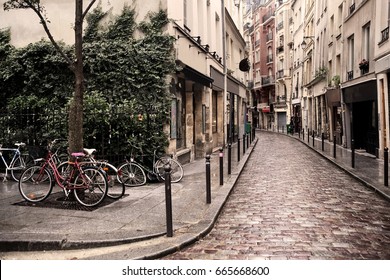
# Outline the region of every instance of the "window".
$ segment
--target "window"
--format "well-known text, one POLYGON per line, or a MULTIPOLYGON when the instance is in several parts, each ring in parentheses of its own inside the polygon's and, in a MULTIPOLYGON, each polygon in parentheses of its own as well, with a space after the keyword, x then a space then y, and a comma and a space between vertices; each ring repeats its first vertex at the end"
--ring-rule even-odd
POLYGON ((347 80, 352 80, 353 78, 354 60, 354 35, 353 35, 349 37, 347 43, 348 41, 348 59, 347 64, 348 62, 347 75, 347 80))
POLYGON ((217 120, 218 112, 217 108, 218 108, 217 104, 218 96, 218 92, 214 91, 212 93, 212 132, 215 133, 217 132, 217 120))
POLYGON ((370 58, 370 22, 363 27, 363 53, 362 51, 363 57, 360 59, 366 59, 368 62, 370 58))

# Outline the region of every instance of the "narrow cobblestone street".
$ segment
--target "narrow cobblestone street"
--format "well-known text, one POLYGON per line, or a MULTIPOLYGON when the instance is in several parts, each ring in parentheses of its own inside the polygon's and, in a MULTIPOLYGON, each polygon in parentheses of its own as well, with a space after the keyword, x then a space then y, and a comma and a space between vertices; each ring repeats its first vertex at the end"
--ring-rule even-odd
POLYGON ((304 259, 390 259, 390 202, 375 193, 299 142, 289 137, 272 133, 258 132, 259 141, 239 179, 214 228, 204 239, 189 247, 164 259, 304 259))

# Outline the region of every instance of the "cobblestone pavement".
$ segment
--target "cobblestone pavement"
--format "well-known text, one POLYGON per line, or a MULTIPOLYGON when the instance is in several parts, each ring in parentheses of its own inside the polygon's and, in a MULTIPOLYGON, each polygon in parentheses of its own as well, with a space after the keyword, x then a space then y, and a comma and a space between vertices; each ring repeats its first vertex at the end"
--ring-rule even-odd
POLYGON ((206 237, 188 248, 168 256, 164 259, 299 259, 390 259, 390 203, 296 140, 282 135, 262 132, 258 134, 259 141, 239 179, 214 228, 206 237))

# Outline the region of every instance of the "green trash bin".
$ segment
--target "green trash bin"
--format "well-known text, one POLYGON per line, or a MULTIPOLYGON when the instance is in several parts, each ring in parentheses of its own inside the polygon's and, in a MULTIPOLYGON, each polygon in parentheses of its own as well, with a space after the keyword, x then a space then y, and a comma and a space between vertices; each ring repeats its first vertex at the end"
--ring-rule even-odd
POLYGON ((246 123, 246 129, 245 130, 247 134, 251 133, 251 123, 247 122, 249 123, 246 123))
POLYGON ((287 133, 291 133, 291 128, 290 124, 288 124, 286 125, 287 129, 287 133))

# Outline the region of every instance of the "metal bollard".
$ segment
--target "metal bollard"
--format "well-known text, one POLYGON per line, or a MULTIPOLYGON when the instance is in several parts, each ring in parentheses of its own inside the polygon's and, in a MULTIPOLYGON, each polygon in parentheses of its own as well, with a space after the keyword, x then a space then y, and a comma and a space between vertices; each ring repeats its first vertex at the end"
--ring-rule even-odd
POLYGON ((241 161, 240 160, 240 138, 237 138, 237 162, 241 161))
POLYGON ((206 203, 209 204, 211 203, 211 179, 210 162, 210 155, 206 155, 206 203))
POLYGON ((336 158, 336 138, 334 134, 333 139, 333 157, 336 158))
POLYGON ((308 128, 308 136, 307 134, 308 141, 308 145, 310 142, 310 130, 308 128))
POLYGON ((247 149, 249 149, 249 144, 250 146, 249 139, 249 135, 247 133, 247 149))
POLYGON ((300 140, 301 137, 301 130, 298 129, 298 136, 300 140))
POLYGON ((384 186, 388 186, 388 149, 386 146, 384 149, 384 186))
POLYGON ((168 162, 164 167, 165 173, 165 188, 166 208, 166 217, 167 233, 167 237, 172 237, 173 235, 172 211, 172 207, 171 186, 171 166, 168 162))
POLYGON ((323 131, 321 135, 322 143, 322 151, 324 151, 324 135, 323 131))
POLYGON ((304 127, 302 130, 302 141, 306 140, 305 139, 305 136, 304 127))
POLYGON ((228 143, 228 175, 232 174, 231 173, 231 143, 228 143))
POLYGON ((314 148, 315 146, 315 133, 313 129, 312 134, 312 144, 314 148))
POLYGON ((244 132, 243 137, 243 154, 245 154, 245 149, 246 151, 245 144, 245 136, 246 136, 244 132))
POLYGON ((354 139, 352 139, 351 142, 351 151, 352 149, 351 162, 352 168, 355 168, 355 150, 354 143, 354 139))
POLYGON ((220 185, 223 185, 223 150, 222 146, 219 150, 220 171, 220 185))

